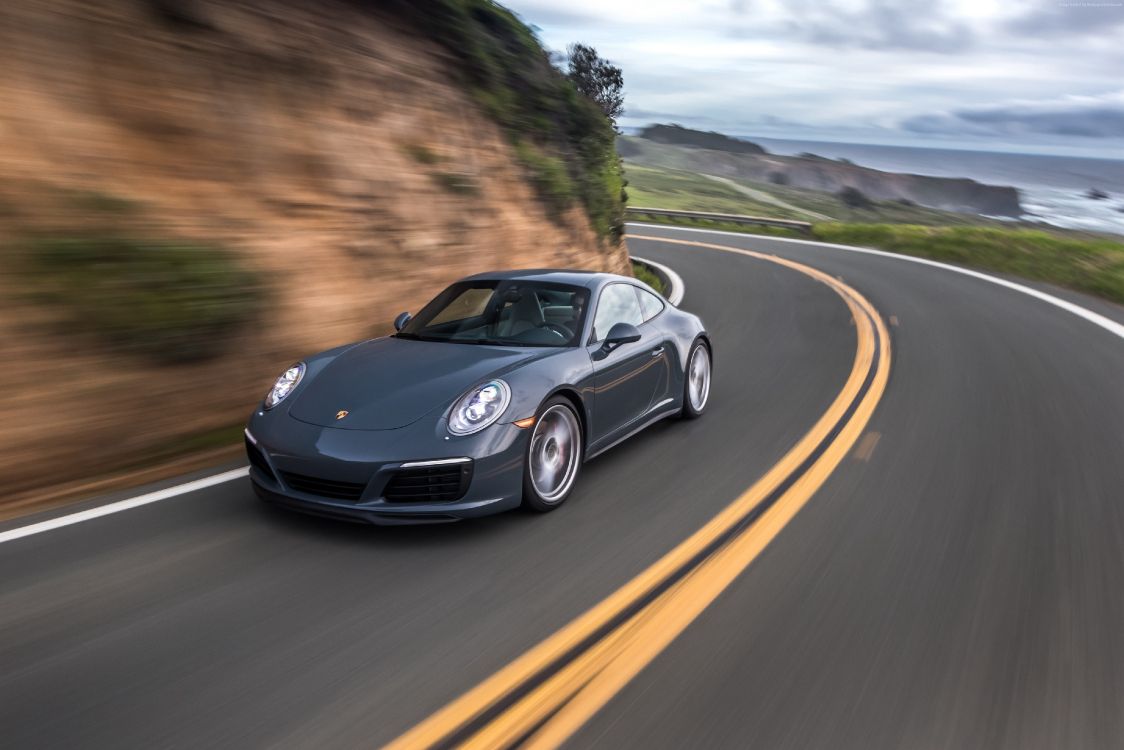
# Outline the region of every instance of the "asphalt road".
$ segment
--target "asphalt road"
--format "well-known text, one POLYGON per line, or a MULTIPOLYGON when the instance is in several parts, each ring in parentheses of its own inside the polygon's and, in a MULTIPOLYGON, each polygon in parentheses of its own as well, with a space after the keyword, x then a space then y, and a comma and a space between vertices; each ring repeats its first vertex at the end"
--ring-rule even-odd
MULTIPOLYGON (((587 465, 578 490, 563 509, 546 516, 511 514, 462 525, 368 529, 273 511, 258 504, 245 479, 0 545, 0 743, 5 747, 356 747, 389 741, 612 592, 717 513, 772 466, 816 421, 836 396, 851 368, 856 339, 847 306, 826 286, 776 264, 719 251, 632 239, 633 252, 673 266, 688 284, 683 307, 701 313, 714 335, 717 366, 709 413, 694 423, 665 422, 587 465)), ((1071 314, 986 282, 902 261, 774 240, 633 227, 631 232, 748 247, 794 259, 842 278, 866 296, 892 324, 894 363, 890 383, 861 444, 756 561, 718 600, 569 742, 575 748, 1118 748, 1124 740, 1124 341, 1071 314)))

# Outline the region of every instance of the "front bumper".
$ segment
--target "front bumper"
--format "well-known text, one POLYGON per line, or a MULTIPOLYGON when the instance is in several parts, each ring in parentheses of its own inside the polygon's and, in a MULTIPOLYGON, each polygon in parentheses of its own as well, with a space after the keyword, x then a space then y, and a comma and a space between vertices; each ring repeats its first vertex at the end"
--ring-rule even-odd
POLYGON ((517 507, 521 502, 524 458, 529 432, 510 424, 496 424, 473 436, 450 437, 442 421, 390 430, 369 431, 322 427, 302 422, 282 413, 258 412, 252 417, 246 432, 246 445, 251 464, 250 475, 256 494, 271 503, 314 515, 375 524, 406 524, 447 522, 496 513, 517 507), (405 475, 416 462, 439 462, 446 459, 461 459, 443 468, 462 473, 463 484, 450 501, 423 493, 405 499, 392 489, 395 478, 405 475), (314 477, 320 484, 308 482, 314 477))

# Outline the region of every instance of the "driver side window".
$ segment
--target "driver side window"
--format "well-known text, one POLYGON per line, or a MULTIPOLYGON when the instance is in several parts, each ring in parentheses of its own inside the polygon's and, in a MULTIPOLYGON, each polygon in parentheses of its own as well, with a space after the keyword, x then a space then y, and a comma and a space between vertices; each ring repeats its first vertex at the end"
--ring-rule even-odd
POLYGON ((608 286, 602 291, 594 320, 593 337, 593 343, 602 340, 615 323, 625 322, 639 327, 645 320, 635 291, 631 285, 623 283, 616 283, 608 286))

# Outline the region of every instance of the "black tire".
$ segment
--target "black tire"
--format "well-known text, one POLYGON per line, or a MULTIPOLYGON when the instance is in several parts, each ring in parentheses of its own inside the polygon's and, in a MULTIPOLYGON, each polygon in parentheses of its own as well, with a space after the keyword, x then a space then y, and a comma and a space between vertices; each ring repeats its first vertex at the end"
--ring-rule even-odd
POLYGON ((709 394, 712 381, 712 356, 706 341, 700 338, 693 343, 687 358, 684 373, 684 381, 683 404, 681 415, 682 419, 696 419, 702 415, 709 401, 709 394), (692 388, 692 368, 695 363, 696 356, 705 358, 705 381, 700 401, 696 392, 693 397, 692 388))
POLYGON ((522 507, 535 512, 548 512, 562 505, 571 493, 576 483, 584 457, 584 438, 580 420, 571 402, 561 395, 549 399, 539 408, 525 454, 522 507), (554 491, 550 491, 551 477, 560 472, 554 491))

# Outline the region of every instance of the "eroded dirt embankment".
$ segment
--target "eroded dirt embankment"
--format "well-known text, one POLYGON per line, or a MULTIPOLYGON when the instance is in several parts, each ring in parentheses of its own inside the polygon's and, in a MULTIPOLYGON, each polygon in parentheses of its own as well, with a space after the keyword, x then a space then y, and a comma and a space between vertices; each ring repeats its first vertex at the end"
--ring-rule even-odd
POLYGON ((205 447, 247 414, 280 369, 309 352, 385 332, 395 312, 415 309, 445 283, 467 273, 497 267, 562 266, 625 270, 626 250, 601 242, 578 207, 562 217, 548 218, 513 158, 508 140, 456 82, 448 60, 436 46, 349 4, 292 2, 283 12, 249 3, 86 2, 10 0, 0 10, 0 244, 0 356, 6 367, 0 393, 0 513, 49 492, 91 490, 89 479, 205 447), (235 254, 266 286, 266 311, 237 331, 213 359, 172 366, 106 347, 98 338, 68 330, 63 309, 37 299, 21 253, 27 236, 74 235, 109 225, 118 233, 216 244, 235 254))

